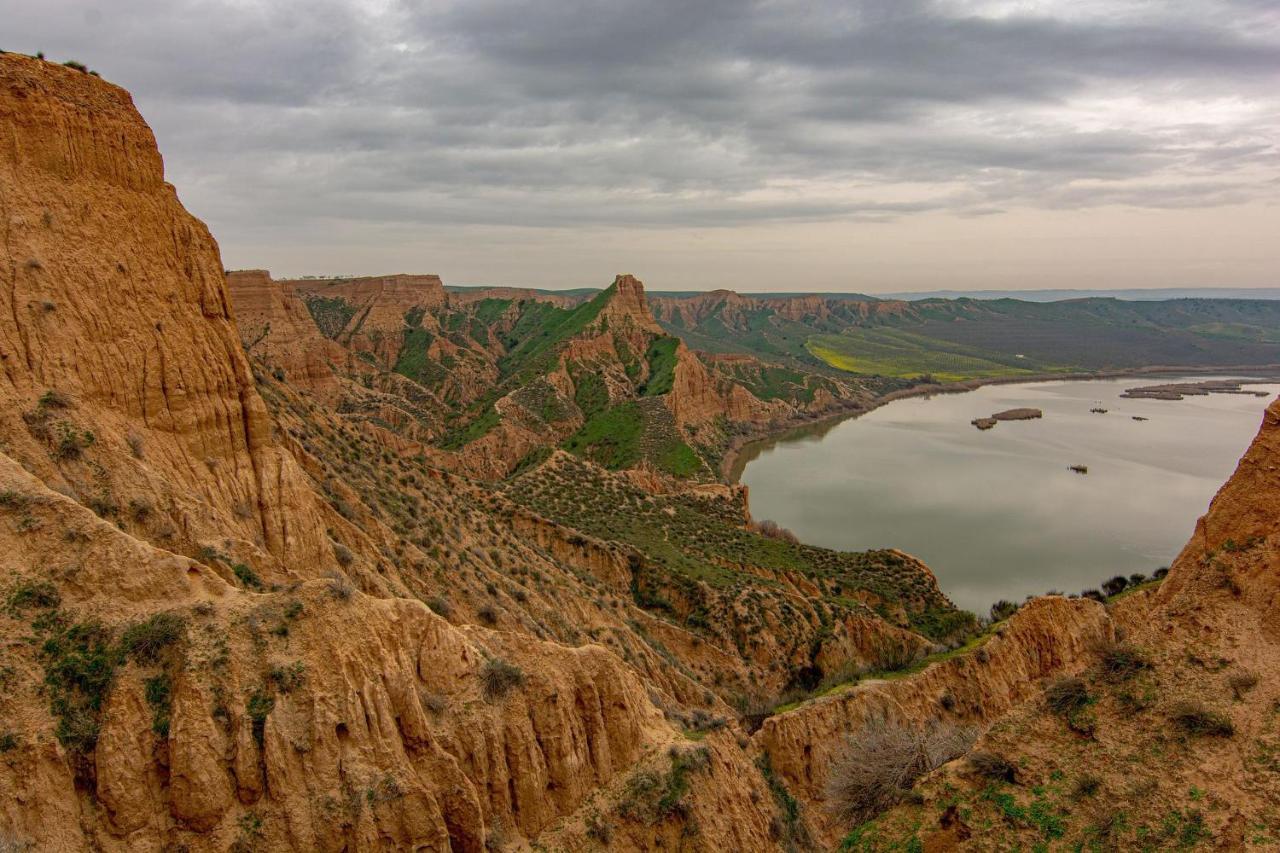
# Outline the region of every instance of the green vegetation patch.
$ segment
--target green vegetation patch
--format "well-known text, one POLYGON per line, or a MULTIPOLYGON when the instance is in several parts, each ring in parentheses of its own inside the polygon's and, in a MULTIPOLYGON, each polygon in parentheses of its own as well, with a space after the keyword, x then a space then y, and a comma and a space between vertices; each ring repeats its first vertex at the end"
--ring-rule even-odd
MULTIPOLYGON (((612 285, 592 299, 572 309, 566 310, 544 302, 528 301, 507 338, 508 352, 499 362, 500 373, 504 376, 511 376, 538 362, 559 344, 582 332, 595 320, 614 292, 612 285)), ((543 374, 550 365, 533 366, 535 372, 543 374)))
POLYGON ((595 373, 586 370, 572 371, 573 380, 575 384, 575 402, 585 418, 589 419, 604 410, 609 405, 609 397, 607 388, 602 378, 595 373))
POLYGON ((627 402, 604 409, 591 416, 581 428, 564 442, 564 448, 570 452, 589 459, 607 468, 615 470, 630 467, 641 460, 640 442, 644 429, 644 413, 636 402, 627 402))
POLYGON ((429 388, 439 387, 447 376, 447 371, 444 366, 429 357, 428 351, 434 340, 434 335, 422 328, 411 328, 406 333, 393 368, 395 372, 413 380, 429 388))
POLYGON ((1065 370, 1069 368, 1040 363, 1009 354, 949 342, 900 329, 882 328, 851 328, 841 334, 813 335, 807 342, 808 351, 829 365, 849 372, 894 377, 931 377, 940 381, 995 378, 1065 370))
POLYGON ((680 342, 677 338, 665 336, 654 339, 645 353, 649 371, 648 378, 641 390, 643 396, 659 396, 670 392, 674 383, 674 371, 677 361, 677 349, 680 342))
POLYGON ((330 298, 317 296, 306 297, 305 303, 313 319, 323 335, 334 340, 347 326, 356 313, 355 307, 339 296, 330 298))
POLYGON ((656 460, 659 468, 677 477, 684 478, 693 477, 704 469, 703 461, 692 448, 685 442, 679 442, 669 446, 656 460))
POLYGON ((492 325, 503 316, 513 303, 512 299, 494 298, 487 298, 475 303, 473 310, 475 319, 486 325, 492 325))
POLYGON ((491 404, 468 423, 445 434, 440 443, 441 447, 448 449, 457 449, 485 435, 500 423, 501 417, 491 404))

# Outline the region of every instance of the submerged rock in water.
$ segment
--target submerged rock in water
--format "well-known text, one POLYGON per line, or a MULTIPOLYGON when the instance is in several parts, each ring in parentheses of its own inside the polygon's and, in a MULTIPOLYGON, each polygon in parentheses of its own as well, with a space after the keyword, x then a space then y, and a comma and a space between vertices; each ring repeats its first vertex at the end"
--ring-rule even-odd
POLYGON ((980 430, 988 430, 993 428, 997 423, 996 419, 987 417, 989 418, 977 418, 971 421, 971 424, 978 428, 980 430))

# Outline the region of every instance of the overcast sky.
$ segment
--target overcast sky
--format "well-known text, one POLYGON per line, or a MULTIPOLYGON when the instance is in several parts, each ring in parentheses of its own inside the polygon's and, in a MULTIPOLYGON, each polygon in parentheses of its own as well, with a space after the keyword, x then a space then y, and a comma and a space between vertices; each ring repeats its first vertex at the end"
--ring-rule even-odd
POLYGON ((1273 0, 870 0, 866 2, 620 0, 305 0, 0 0, 0 48, 82 61, 130 90, 157 135, 170 178, 188 208, 211 225, 229 267, 268 267, 276 274, 438 272, 451 284, 497 283, 549 287, 600 286, 621 270, 635 273, 653 289, 826 290, 1280 285, 1280 4, 1273 0))

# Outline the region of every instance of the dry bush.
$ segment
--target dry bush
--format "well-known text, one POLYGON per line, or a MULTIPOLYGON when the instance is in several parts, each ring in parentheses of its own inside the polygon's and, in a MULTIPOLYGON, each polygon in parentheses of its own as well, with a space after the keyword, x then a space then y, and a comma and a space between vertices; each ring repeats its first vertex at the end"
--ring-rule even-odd
POLYGON ((860 825, 902 801, 920 777, 966 752, 977 738, 976 730, 936 721, 922 728, 879 720, 867 724, 855 738, 850 738, 843 754, 833 765, 827 785, 827 796, 833 812, 840 820, 852 825, 860 825))
POLYGON ((418 692, 422 708, 434 715, 438 716, 446 710, 448 705, 447 697, 442 694, 433 692, 420 687, 418 692))
POLYGON ((1103 784, 1101 778, 1096 775, 1090 773, 1086 773, 1078 777, 1072 791, 1072 796, 1076 799, 1081 799, 1093 796, 1101 790, 1103 784))
POLYGON ((485 699, 489 701, 496 701, 503 697, 511 690, 524 684, 525 678, 523 671, 518 667, 500 658, 491 658, 486 663, 481 673, 482 687, 485 699))
POLYGON ((344 601, 349 600, 354 592, 354 588, 348 577, 343 573, 337 570, 332 570, 325 575, 329 582, 329 593, 335 598, 344 601))
POLYGON ((1242 699, 1244 695, 1255 687, 1260 679, 1257 673, 1249 670, 1239 670, 1228 675, 1228 684, 1232 690, 1235 697, 1238 700, 1242 699))
POLYGON ((795 544, 799 543, 798 537, 792 532, 773 521, 768 519, 764 519, 753 524, 753 529, 758 533, 766 537, 795 544))
POLYGON ((1094 649, 1099 656, 1102 675, 1108 682, 1117 683, 1130 679, 1142 671, 1152 669, 1153 665, 1147 653, 1142 649, 1130 643, 1114 641, 1103 641, 1094 649))
POLYGON ((1186 734, 1225 737, 1232 737, 1235 732, 1233 723, 1225 715, 1209 709, 1201 703, 1193 700, 1185 700, 1174 703, 1169 710, 1169 719, 1186 734))
POLYGON ((978 775, 989 779, 1013 783, 1016 777, 1016 768, 1009 760, 999 754, 985 751, 977 751, 969 755, 967 760, 970 768, 978 775))
POLYGON ((1059 677, 1049 684, 1044 693, 1044 697, 1049 710, 1060 715, 1068 715, 1083 708, 1088 703, 1090 698, 1084 681, 1077 677, 1059 677))

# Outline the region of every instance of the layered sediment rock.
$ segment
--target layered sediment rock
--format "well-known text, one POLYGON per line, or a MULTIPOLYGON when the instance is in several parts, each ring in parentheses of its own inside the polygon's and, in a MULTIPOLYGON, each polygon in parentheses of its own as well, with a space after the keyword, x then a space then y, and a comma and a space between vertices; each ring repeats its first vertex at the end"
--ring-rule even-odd
POLYGON ((322 335, 292 285, 273 281, 266 270, 240 270, 227 273, 227 284, 244 350, 251 358, 259 357, 267 364, 283 371, 285 380, 309 391, 330 405, 335 401, 340 388, 333 365, 348 367, 349 352, 322 335))

